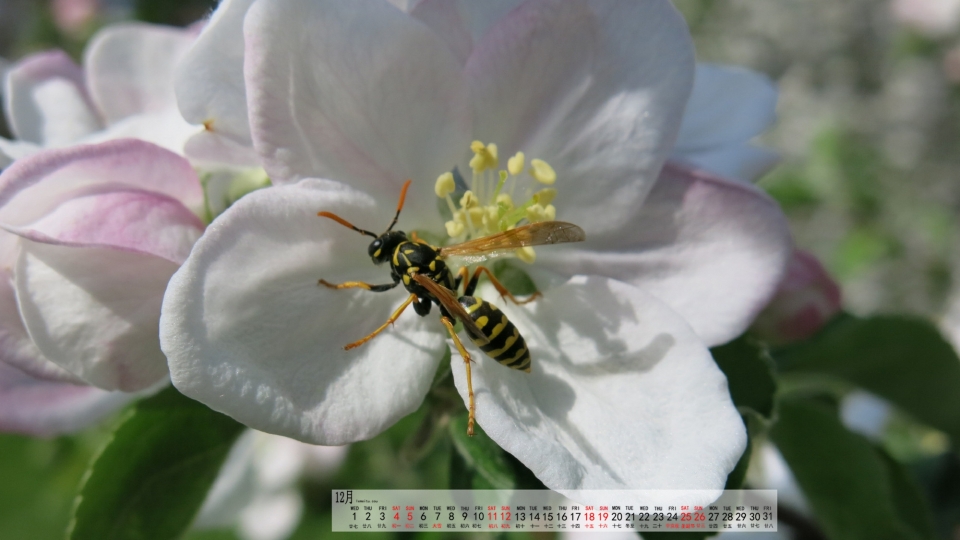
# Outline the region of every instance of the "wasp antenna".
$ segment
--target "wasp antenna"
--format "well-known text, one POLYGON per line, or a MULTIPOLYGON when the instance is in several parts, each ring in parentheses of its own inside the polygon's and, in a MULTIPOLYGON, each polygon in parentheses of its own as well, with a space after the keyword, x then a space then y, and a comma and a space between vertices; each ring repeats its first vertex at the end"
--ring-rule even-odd
POLYGON ((352 229, 360 233, 374 238, 378 238, 378 236, 372 232, 361 229, 353 225, 347 221, 340 217, 332 213, 324 211, 320 211, 317 215, 321 217, 325 217, 333 220, 344 226, 352 229))
POLYGON ((394 217, 387 230, 387 232, 391 231, 396 224, 405 201, 406 193, 412 181, 413 180, 407 179, 402 188, 395 216, 394 217))

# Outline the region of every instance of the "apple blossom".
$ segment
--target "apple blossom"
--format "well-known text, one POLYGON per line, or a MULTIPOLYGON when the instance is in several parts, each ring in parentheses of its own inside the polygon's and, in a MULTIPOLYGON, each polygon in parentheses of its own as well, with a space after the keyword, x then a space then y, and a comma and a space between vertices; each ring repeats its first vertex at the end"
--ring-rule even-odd
POLYGON ((195 31, 138 23, 127 23, 106 27, 93 37, 85 50, 83 67, 77 66, 65 53, 56 50, 33 54, 14 64, 7 73, 4 92, 4 110, 16 140, 0 139, 0 153, 10 160, 28 155, 41 149, 130 137, 142 139, 182 153, 184 141, 199 129, 187 123, 178 112, 171 82, 175 65, 194 40, 195 31))
POLYGON ((304 476, 316 478, 327 477, 335 473, 345 459, 348 448, 309 445, 284 437, 248 430, 233 446, 192 527, 197 530, 217 528, 235 528, 239 537, 244 540, 278 540, 288 538, 299 522, 303 507, 303 501, 296 484, 304 476))
MULTIPOLYGON (((213 222, 168 287, 161 319, 161 344, 169 359, 172 381, 182 392, 255 428, 321 444, 340 444, 372 437, 421 404, 447 344, 443 326, 431 318, 401 317, 391 329, 356 350, 341 348, 379 325, 399 305, 399 295, 319 288, 316 280, 384 282, 386 273, 370 264, 361 236, 315 213, 330 211, 365 229, 387 225, 403 180, 414 179, 399 226, 441 239, 445 231, 432 180, 454 170, 469 171, 471 144, 478 175, 477 202, 487 204, 496 182, 496 155, 539 159, 531 179, 553 181, 555 215, 587 230, 585 244, 538 248, 535 263, 525 267, 545 296, 524 307, 501 307, 525 336, 535 360, 531 374, 509 370, 474 352, 477 422, 552 489, 721 487, 745 445, 745 433, 720 374, 703 343, 722 343, 740 334, 774 289, 791 247, 777 205, 752 187, 673 164, 661 170, 677 134, 693 78, 693 53, 684 22, 667 2, 622 3, 529 1, 510 5, 423 1, 407 14, 383 2, 311 2, 292 0, 227 1, 221 4, 178 73, 178 99, 186 119, 210 126, 206 140, 229 139, 222 149, 252 143, 276 187, 247 195, 213 222), (485 30, 448 24, 459 9, 485 15, 485 30), (228 29, 243 26, 242 40, 228 29)), ((515 186, 518 203, 533 195, 529 178, 515 186)), ((457 388, 465 395, 464 369, 452 358, 457 388)))
POLYGON ((0 225, 5 231, 2 265, 5 270, 0 332, 3 361, 30 368, 38 375, 56 376, 67 372, 67 380, 80 381, 108 390, 140 391, 167 379, 167 365, 158 345, 157 326, 160 303, 167 281, 205 227, 197 216, 203 195, 196 174, 186 160, 151 143, 129 139, 43 151, 20 159, 0 174, 0 225))

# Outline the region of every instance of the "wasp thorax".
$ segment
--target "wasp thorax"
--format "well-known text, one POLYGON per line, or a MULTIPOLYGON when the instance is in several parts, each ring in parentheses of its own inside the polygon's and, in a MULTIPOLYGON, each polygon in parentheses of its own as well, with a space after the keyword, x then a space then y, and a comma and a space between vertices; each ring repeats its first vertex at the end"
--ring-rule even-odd
POLYGON ((368 253, 375 264, 381 264, 390 260, 393 253, 398 245, 407 239, 405 233, 400 231, 388 231, 380 236, 371 243, 368 248, 368 253))
MULTIPOLYGON (((498 146, 492 143, 485 145, 479 141, 475 141, 471 145, 473 156, 469 163, 472 173, 470 188, 455 202, 452 196, 456 189, 453 173, 447 172, 439 176, 435 185, 435 191, 438 197, 445 199, 452 214, 452 219, 444 224, 448 236, 458 242, 493 234, 511 229, 521 224, 555 220, 557 210, 552 203, 557 193, 555 189, 547 187, 556 182, 556 173, 548 163, 540 159, 531 159, 529 168, 525 168, 526 158, 522 151, 507 160, 507 170, 499 169, 498 146)), ((533 262, 535 255, 533 248, 526 247, 515 253, 524 262, 533 262)))

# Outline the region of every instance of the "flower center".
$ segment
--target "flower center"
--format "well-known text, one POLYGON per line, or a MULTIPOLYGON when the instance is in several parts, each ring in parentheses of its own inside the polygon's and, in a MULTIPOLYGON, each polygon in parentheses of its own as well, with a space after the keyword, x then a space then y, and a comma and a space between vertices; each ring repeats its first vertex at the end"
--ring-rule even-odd
MULTIPOLYGON (((497 144, 474 141, 470 147, 474 155, 469 164, 472 171, 472 178, 468 188, 456 202, 452 196, 457 190, 453 172, 445 172, 438 177, 435 186, 436 195, 446 201, 453 218, 445 223, 446 232, 453 241, 461 242, 509 230, 523 223, 555 220, 557 210, 552 203, 557 193, 554 188, 544 187, 553 185, 556 180, 556 173, 548 163, 539 159, 531 159, 529 168, 525 169, 525 156, 522 151, 507 160, 507 170, 499 169, 497 144), (525 202, 519 204, 513 203, 518 197, 525 202)), ((532 263, 537 255, 531 246, 516 250, 516 256, 525 262, 532 263)))

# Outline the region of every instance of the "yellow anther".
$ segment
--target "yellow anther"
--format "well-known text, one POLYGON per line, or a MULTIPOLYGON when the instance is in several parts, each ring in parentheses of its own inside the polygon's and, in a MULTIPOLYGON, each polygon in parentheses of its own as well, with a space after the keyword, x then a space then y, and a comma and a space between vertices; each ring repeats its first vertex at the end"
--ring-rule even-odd
POLYGON ((485 218, 485 224, 489 224, 489 229, 497 229, 499 224, 499 207, 495 205, 491 205, 486 207, 487 215, 485 218))
POLYGON ((465 232, 465 227, 463 223, 456 221, 446 221, 445 226, 447 233, 451 238, 455 238, 460 236, 465 232))
POLYGON ((471 221, 474 225, 478 225, 482 223, 485 213, 486 213, 484 208, 479 206, 473 206, 468 209, 469 217, 471 221))
POLYGON ((544 221, 551 221, 555 220, 556 216, 556 208, 552 205, 547 205, 544 209, 544 221))
POLYGON ((530 223, 534 223, 545 220, 545 211, 544 207, 539 204, 534 204, 526 208, 526 217, 530 223))
POLYGON ((558 190, 551 188, 546 188, 539 191, 534 195, 538 203, 544 206, 549 205, 555 198, 558 190))
POLYGON ((471 144, 471 150, 475 153, 469 164, 474 173, 477 174, 488 169, 495 169, 498 165, 498 153, 496 144, 492 143, 486 146, 480 141, 473 141, 471 144))
POLYGON ((510 174, 515 176, 520 174, 523 170, 525 162, 525 156, 523 152, 517 152, 514 156, 508 159, 507 168, 510 174))
POLYGON ((476 196, 472 191, 468 190, 464 194, 461 198, 460 203, 461 208, 471 208, 477 206, 479 202, 476 196))
POLYGON ((556 180, 556 173, 550 165, 544 161, 539 159, 533 159, 531 162, 530 174, 539 182, 546 185, 552 185, 556 180))
POLYGON ((522 261, 531 264, 536 260, 536 254, 533 247, 527 246, 526 247, 520 248, 515 251, 516 256, 522 261))
POLYGON ((500 193, 496 198, 495 202, 499 205, 501 204, 506 206, 508 210, 513 208, 513 203, 512 199, 510 195, 506 193, 500 193))
POLYGON ((444 198, 455 191, 455 181, 452 172, 445 172, 438 177, 435 186, 435 193, 440 198, 444 198))

